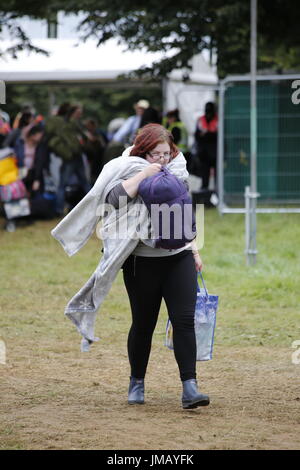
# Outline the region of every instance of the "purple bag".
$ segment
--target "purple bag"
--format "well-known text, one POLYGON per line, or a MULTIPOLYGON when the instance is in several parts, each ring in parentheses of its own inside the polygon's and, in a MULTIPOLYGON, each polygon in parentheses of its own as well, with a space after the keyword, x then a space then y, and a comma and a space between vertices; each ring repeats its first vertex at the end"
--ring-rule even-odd
POLYGON ((196 237, 196 226, 191 197, 188 192, 186 185, 168 170, 164 166, 160 172, 150 177, 144 179, 139 186, 138 193, 142 198, 151 215, 151 222, 155 237, 155 248, 177 249, 182 247, 196 237))

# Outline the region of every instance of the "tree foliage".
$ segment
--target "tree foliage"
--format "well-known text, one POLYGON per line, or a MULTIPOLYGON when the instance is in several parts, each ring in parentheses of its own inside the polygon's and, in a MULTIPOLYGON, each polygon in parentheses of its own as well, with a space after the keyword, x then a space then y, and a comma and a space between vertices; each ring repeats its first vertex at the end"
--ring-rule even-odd
POLYGON ((69 102, 73 105, 81 105, 83 109, 83 119, 91 118, 95 119, 101 127, 106 128, 109 122, 116 117, 127 117, 134 114, 133 104, 140 99, 148 99, 151 105, 162 112, 161 105, 162 101, 161 88, 157 87, 141 86, 137 88, 121 87, 85 86, 39 85, 41 84, 31 85, 7 84, 6 91, 8 99, 6 105, 4 106, 5 110, 10 116, 12 120, 24 106, 29 106, 35 110, 38 114, 48 117, 50 112, 50 100, 56 107, 65 102, 69 102), (50 92, 54 97, 54 104, 50 98, 50 92))
MULTIPOLYGON (((85 17, 79 26, 79 35, 83 41, 93 37, 97 39, 99 45, 104 43, 112 37, 116 37, 131 50, 138 49, 154 52, 159 51, 165 54, 164 58, 149 68, 140 69, 137 73, 157 77, 165 76, 172 69, 178 67, 188 67, 191 57, 205 49, 216 52, 219 77, 231 73, 245 73, 249 71, 250 27, 250 0, 187 0, 183 1, 169 0, 121 0, 83 0, 79 2, 72 0, 49 0, 45 3, 38 0, 9 0, 1 7, 0 18, 0 28, 7 27, 20 38, 17 49, 9 52, 15 53, 23 47, 32 48, 31 42, 18 28, 18 18, 25 15, 35 18, 51 19, 56 12, 76 13, 83 12, 85 17)), ((258 0, 258 64, 260 68, 285 69, 299 68, 299 57, 300 37, 298 30, 300 15, 300 3, 293 0, 258 0)))

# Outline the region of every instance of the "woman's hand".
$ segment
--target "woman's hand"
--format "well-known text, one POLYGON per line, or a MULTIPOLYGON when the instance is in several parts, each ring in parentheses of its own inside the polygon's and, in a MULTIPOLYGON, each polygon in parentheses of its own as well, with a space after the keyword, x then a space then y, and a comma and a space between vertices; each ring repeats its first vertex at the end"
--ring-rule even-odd
POLYGON ((158 163, 152 163, 143 170, 142 169, 142 174, 143 172, 145 178, 151 176, 152 176, 161 171, 162 165, 158 163))
POLYGON ((191 243, 191 247, 194 258, 195 263, 195 267, 197 272, 202 271, 203 265, 197 246, 196 239, 193 239, 191 243))
POLYGON ((151 176, 157 173, 161 170, 162 165, 161 165, 157 163, 153 163, 153 164, 148 165, 144 170, 140 171, 134 176, 124 181, 123 182, 122 184, 125 190, 129 196, 133 198, 137 195, 138 189, 140 182, 149 176, 151 176))
POLYGON ((194 252, 193 250, 193 254, 195 263, 195 267, 197 272, 202 271, 203 265, 199 252, 194 252))

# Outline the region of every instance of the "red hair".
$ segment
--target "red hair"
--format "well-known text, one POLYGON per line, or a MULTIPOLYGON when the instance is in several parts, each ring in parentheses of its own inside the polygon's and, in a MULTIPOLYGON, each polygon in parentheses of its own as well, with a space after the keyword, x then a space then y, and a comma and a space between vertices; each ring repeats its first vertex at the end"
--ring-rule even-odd
POLYGON ((130 152, 130 156, 137 156, 145 158, 147 153, 154 149, 158 144, 163 143, 168 143, 170 147, 171 160, 178 155, 179 151, 174 142, 172 134, 166 128, 159 124, 150 123, 141 128, 138 132, 133 144, 133 147, 130 152))

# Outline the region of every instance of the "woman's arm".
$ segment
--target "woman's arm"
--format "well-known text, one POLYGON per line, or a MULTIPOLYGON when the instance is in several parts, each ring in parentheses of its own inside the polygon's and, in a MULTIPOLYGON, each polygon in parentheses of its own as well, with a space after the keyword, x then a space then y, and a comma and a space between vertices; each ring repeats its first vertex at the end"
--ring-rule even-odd
POLYGON ((195 263, 196 271, 202 271, 203 267, 203 264, 197 247, 196 240, 195 238, 191 243, 191 247, 193 254, 195 263))
POLYGON ((128 195, 123 186, 122 183, 118 184, 112 188, 106 197, 106 203, 110 204, 111 205, 116 209, 118 209, 133 199, 128 195))
POLYGON ((161 171, 162 165, 158 163, 153 163, 132 177, 124 181, 122 184, 124 188, 128 195, 132 198, 136 196, 137 194, 139 185, 142 180, 157 173, 161 171))
POLYGON ((158 170, 155 168, 151 168, 151 170, 148 166, 146 170, 141 171, 134 176, 116 185, 108 194, 106 198, 106 202, 110 204, 117 209, 121 207, 120 203, 121 201, 123 206, 125 201, 126 204, 135 197, 137 193, 138 187, 140 182, 151 173, 155 174, 158 170), (122 196, 122 201, 120 200, 122 196))

